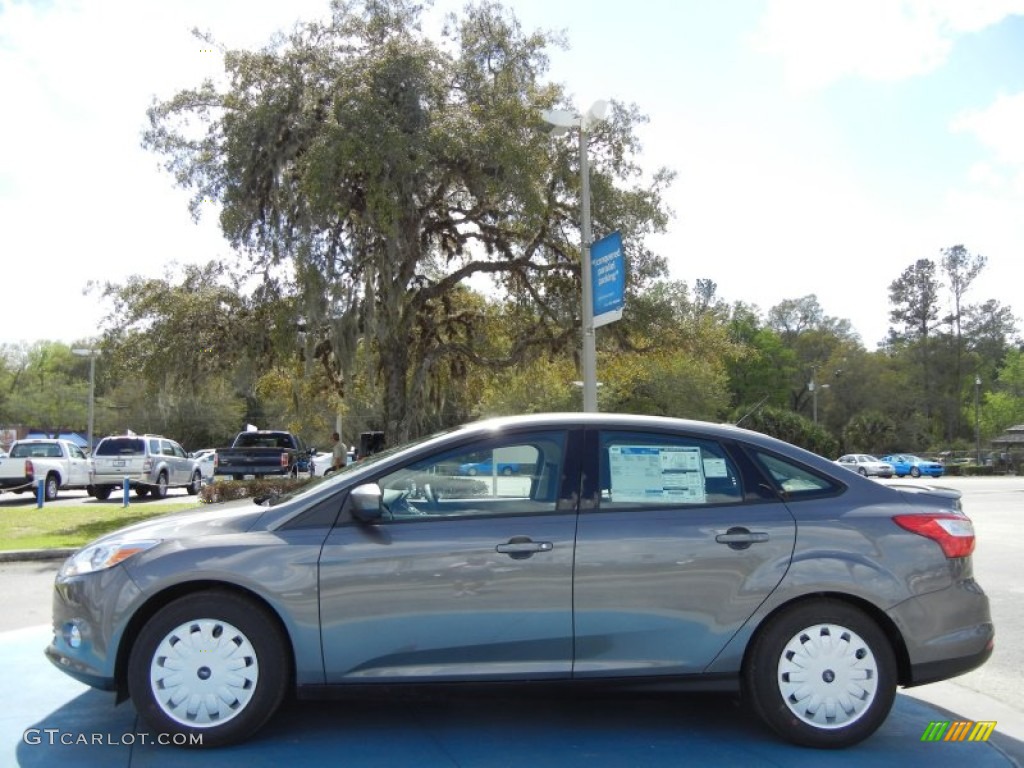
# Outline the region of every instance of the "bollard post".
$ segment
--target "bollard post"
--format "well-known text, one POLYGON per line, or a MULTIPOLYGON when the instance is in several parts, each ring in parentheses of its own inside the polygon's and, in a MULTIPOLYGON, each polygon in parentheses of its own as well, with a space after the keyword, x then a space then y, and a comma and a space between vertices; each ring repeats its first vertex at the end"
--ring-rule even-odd
POLYGON ((36 481, 37 493, 36 491, 37 501, 37 508, 41 508, 44 506, 45 490, 45 478, 38 478, 36 481))
POLYGON ((129 499, 130 483, 129 477, 125 476, 123 482, 123 506, 128 507, 130 503, 129 499))

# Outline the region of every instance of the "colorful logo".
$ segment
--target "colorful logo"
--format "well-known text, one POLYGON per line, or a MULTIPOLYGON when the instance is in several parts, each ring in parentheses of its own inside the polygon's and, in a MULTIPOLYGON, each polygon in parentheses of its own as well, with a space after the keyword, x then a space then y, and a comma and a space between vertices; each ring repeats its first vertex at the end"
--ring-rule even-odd
POLYGON ((987 741, 997 725, 997 721, 932 721, 926 728, 921 738, 921 742, 945 741, 949 742, 976 741, 987 741))

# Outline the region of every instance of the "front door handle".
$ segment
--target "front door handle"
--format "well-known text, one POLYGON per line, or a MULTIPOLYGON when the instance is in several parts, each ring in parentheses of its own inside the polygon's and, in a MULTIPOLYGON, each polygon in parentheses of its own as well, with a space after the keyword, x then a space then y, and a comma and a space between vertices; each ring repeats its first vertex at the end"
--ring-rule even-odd
POLYGON ((725 533, 716 535, 716 542, 726 544, 733 549, 740 550, 748 548, 753 543, 759 543, 769 541, 769 534, 766 532, 753 532, 746 528, 737 526, 729 528, 725 533))
POLYGON ((496 552, 508 555, 514 559, 522 559, 529 558, 533 554, 539 552, 551 551, 553 548, 553 543, 544 541, 536 542, 525 536, 512 537, 507 543, 496 545, 496 552))

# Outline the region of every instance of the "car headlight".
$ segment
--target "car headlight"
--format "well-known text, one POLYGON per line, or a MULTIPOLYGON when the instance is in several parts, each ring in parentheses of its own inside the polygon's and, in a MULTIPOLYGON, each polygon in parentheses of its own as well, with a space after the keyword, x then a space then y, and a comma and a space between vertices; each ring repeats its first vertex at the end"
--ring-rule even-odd
POLYGON ((86 574, 110 568, 141 552, 145 551, 159 544, 159 540, 144 539, 140 540, 126 539, 113 539, 106 541, 101 541, 87 546, 71 557, 66 560, 60 571, 60 575, 66 577, 86 574))

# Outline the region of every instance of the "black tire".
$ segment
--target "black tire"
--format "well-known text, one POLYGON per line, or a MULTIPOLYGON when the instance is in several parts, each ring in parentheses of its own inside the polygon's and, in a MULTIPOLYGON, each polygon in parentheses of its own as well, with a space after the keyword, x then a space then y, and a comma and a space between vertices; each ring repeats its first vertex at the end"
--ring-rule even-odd
POLYGON ((505 467, 504 469, 503 467, 501 474, 505 476, 510 476, 514 474, 513 469, 510 467, 505 467))
POLYGON ((188 495, 196 495, 200 492, 202 485, 202 476, 199 471, 195 471, 192 476, 191 482, 186 488, 188 495))
POLYGON ((920 469, 916 466, 910 467, 910 473, 911 477, 918 478, 920 477, 921 473, 920 469))
POLYGON ((47 476, 44 482, 44 497, 46 501, 52 501, 57 499, 59 493, 60 483, 60 479, 57 474, 50 472, 47 476))
POLYGON ((475 467, 469 467, 466 474, 469 476, 476 476, 478 471, 475 467))
POLYGON ((236 475, 232 475, 232 480, 237 481, 242 481, 244 478, 244 476, 235 474, 236 475))
POLYGON ((895 654, 886 636, 872 619, 855 607, 835 600, 815 600, 798 604, 778 614, 759 630, 748 651, 743 670, 744 695, 758 716, 782 738, 799 745, 820 748, 845 748, 861 741, 874 733, 887 717, 893 704, 897 685, 897 674, 895 654), (826 704, 811 709, 808 687, 824 701, 832 703, 830 720, 826 704), (801 699, 794 695, 801 689, 805 692, 801 699), (851 688, 859 693, 850 695, 851 688))
POLYGON ((275 618, 261 605, 245 597, 226 591, 212 591, 184 596, 163 607, 142 627, 130 652, 127 673, 128 691, 138 712, 157 733, 201 735, 201 745, 186 739, 189 746, 216 747, 239 742, 253 735, 277 710, 290 684, 290 659, 283 634, 275 618), (190 693, 200 694, 201 699, 218 705, 214 713, 201 706, 190 713, 185 705, 190 693), (177 669, 165 676, 164 664, 169 658, 177 669), (223 693, 232 693, 234 702, 225 704, 223 693), (216 691, 218 695, 206 697, 201 694, 216 691))
POLYGON ((866 469, 862 467, 861 466, 858 471, 862 476, 867 477, 868 473, 866 469))
POLYGON ((158 476, 156 485, 152 489, 153 496, 158 499, 163 499, 167 497, 168 493, 168 478, 166 472, 161 472, 158 476))
POLYGON ((149 487, 143 486, 135 486, 134 491, 135 495, 139 498, 143 498, 148 495, 150 491, 149 487))
POLYGON ((110 497, 112 490, 110 486, 95 486, 92 495, 99 500, 105 500, 110 497))

